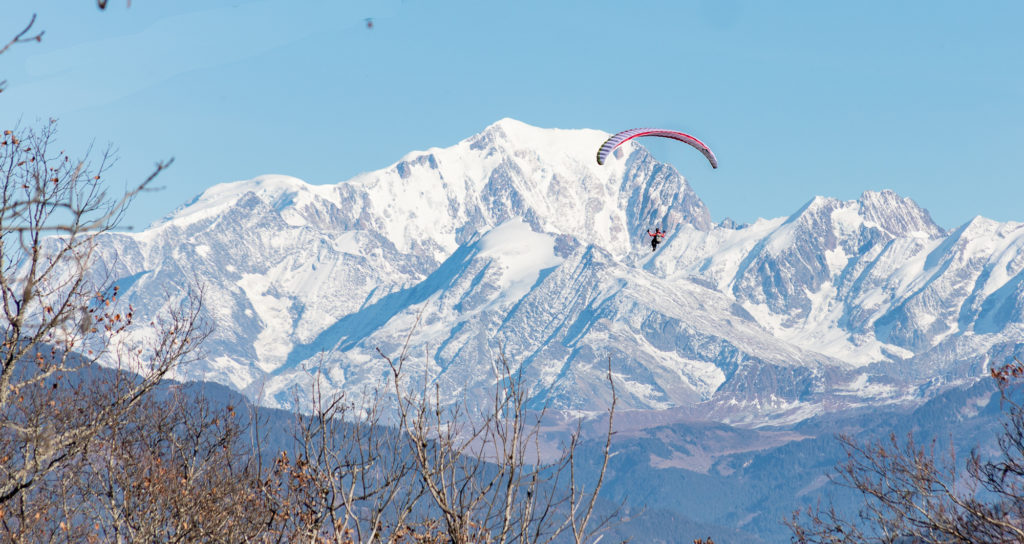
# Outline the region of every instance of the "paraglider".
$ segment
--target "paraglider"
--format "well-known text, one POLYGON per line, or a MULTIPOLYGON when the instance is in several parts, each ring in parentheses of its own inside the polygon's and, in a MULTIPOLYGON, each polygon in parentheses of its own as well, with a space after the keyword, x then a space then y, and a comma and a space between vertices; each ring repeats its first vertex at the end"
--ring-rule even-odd
POLYGON ((652 237, 651 244, 652 248, 652 252, 656 250, 657 246, 662 242, 668 232, 662 230, 658 226, 653 234, 649 229, 647 231, 648 235, 652 237))
POLYGON ((608 155, 619 146, 629 140, 639 137, 652 136, 670 138, 689 144, 703 154, 714 168, 718 167, 717 159, 709 147, 695 137, 677 131, 653 128, 636 128, 617 133, 610 137, 602 144, 597 153, 597 161, 599 165, 603 165, 608 155))
MULTIPOLYGON (((703 154, 713 168, 718 168, 717 158, 708 146, 693 136, 680 132, 672 130, 653 128, 636 128, 617 133, 608 138, 600 147, 597 153, 596 158, 599 165, 603 165, 609 154, 616 150, 619 146, 633 138, 651 136, 668 138, 683 142, 693 147, 703 154)), ((658 245, 664 241, 667 233, 657 227, 653 233, 648 229, 647 233, 651 238, 652 252, 656 251, 658 245)))

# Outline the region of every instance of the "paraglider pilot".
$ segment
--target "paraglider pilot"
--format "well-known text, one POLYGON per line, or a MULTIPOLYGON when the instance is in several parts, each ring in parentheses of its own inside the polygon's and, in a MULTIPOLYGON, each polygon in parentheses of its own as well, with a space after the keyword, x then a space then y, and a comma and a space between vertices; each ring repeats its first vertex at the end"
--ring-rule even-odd
POLYGON ((648 228, 647 232, 651 239, 652 252, 657 249, 658 244, 662 242, 666 234, 665 231, 661 231, 660 227, 656 227, 654 234, 648 228))

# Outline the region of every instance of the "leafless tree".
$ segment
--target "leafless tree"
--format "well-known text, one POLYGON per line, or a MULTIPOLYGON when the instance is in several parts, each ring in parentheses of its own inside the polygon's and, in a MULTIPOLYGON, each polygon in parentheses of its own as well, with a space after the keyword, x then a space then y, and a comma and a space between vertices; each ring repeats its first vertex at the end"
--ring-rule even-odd
POLYGON ((170 386, 170 393, 148 396, 97 435, 86 450, 50 474, 43 483, 17 496, 18 523, 4 523, 2 536, 11 541, 180 542, 251 542, 262 534, 272 515, 245 438, 245 418, 236 416, 236 406, 210 403, 201 392, 185 391, 179 386, 170 386))
POLYGON ((576 454, 580 444, 582 427, 578 425, 557 460, 547 461, 541 453, 541 424, 546 411, 531 413, 526 410, 528 392, 522 374, 513 369, 503 354, 494 367, 495 388, 489 404, 482 408, 463 402, 447 403, 436 380, 432 385, 425 374, 418 388, 405 371, 406 354, 404 350, 396 360, 381 353, 392 369, 391 381, 398 411, 398 428, 413 460, 417 477, 424 490, 439 533, 452 543, 547 543, 569 533, 575 543, 589 542, 609 525, 615 514, 594 518, 596 502, 611 453, 612 428, 617 397, 609 368, 608 379, 612 394, 601 467, 596 481, 588 488, 576 476, 576 454))
POLYGON ((112 163, 112 150, 76 161, 54 146, 57 124, 52 120, 36 129, 5 129, 0 144, 0 330, 0 509, 6 509, 16 498, 65 463, 86 452, 95 438, 122 418, 165 377, 197 356, 197 348, 208 332, 200 319, 201 293, 186 294, 165 313, 144 325, 150 333, 137 338, 134 309, 118 300, 118 288, 109 286, 110 279, 96 273, 94 255, 98 236, 114 227, 132 198, 145 189, 169 163, 159 163, 151 175, 141 183, 112 198, 107 192, 104 175, 112 163), (105 383, 103 392, 91 392, 88 370, 100 363, 123 372, 105 383))
POLYGON ((470 407, 467 403, 446 403, 438 386, 410 387, 420 381, 406 374, 406 349, 395 359, 380 352, 391 368, 390 390, 365 391, 356 402, 344 394, 327 394, 322 369, 310 375, 308 413, 296 414, 291 447, 277 454, 264 495, 275 498, 274 519, 262 539, 308 542, 415 544, 468 543, 536 543, 556 541, 592 542, 616 514, 596 516, 597 500, 610 454, 616 395, 609 375, 612 397, 600 471, 595 482, 585 482, 576 471, 582 431, 578 425, 560 454, 546 461, 540 445, 542 413, 528 413, 525 381, 501 358, 496 366, 493 396, 485 406, 470 407))
POLYGON ((417 491, 410 458, 397 448, 400 444, 396 430, 382 423, 384 397, 378 390, 361 396, 361 402, 352 401, 344 394, 325 393, 322 367, 310 374, 312 386, 303 392, 308 398, 295 397, 296 405, 308 405, 308 413, 296 412, 292 429, 291 453, 279 451, 273 467, 273 476, 267 480, 276 485, 272 496, 278 497, 274 525, 268 533, 287 541, 353 543, 403 542, 408 518, 422 494, 417 491))
POLYGON ((994 543, 1024 543, 1024 408, 1013 394, 1024 374, 1024 365, 1017 361, 991 371, 998 384, 1004 409, 1003 433, 999 439, 999 456, 989 460, 975 450, 965 462, 959 462, 954 452, 942 453, 933 442, 923 446, 916 443, 912 434, 901 440, 892 434, 887 441, 863 444, 848 436, 840 437, 848 458, 836 468, 835 481, 858 492, 864 498, 859 515, 852 520, 832 506, 795 513, 788 523, 798 543, 994 543))

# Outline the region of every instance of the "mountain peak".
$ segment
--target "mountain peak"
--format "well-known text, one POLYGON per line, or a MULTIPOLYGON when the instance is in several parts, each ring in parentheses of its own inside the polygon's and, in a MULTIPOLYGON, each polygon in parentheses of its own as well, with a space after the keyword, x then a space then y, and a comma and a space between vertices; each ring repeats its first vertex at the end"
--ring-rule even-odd
POLYGON ((845 228, 854 228, 858 225, 871 226, 884 230, 894 237, 936 238, 946 234, 931 218, 928 212, 911 199, 901 196, 890 189, 879 191, 865 191, 857 201, 842 201, 833 197, 815 196, 787 219, 787 223, 796 223, 839 222, 845 224, 845 228))
POLYGON ((608 137, 608 133, 591 129, 575 129, 543 128, 510 118, 504 118, 488 126, 480 133, 466 140, 472 149, 493 151, 500 147, 504 152, 535 155, 545 161, 563 163, 567 161, 581 165, 596 173, 601 173, 601 168, 596 162, 596 153, 602 142, 608 137))
POLYGON ((535 132, 543 129, 518 120, 510 117, 505 117, 493 123, 485 128, 483 132, 501 132, 507 134, 519 134, 525 132, 535 132))
POLYGON ((880 191, 865 191, 858 201, 860 215, 867 220, 875 223, 896 236, 921 236, 932 238, 944 235, 944 231, 931 218, 929 212, 907 197, 902 197, 892 190, 887 189, 880 191))

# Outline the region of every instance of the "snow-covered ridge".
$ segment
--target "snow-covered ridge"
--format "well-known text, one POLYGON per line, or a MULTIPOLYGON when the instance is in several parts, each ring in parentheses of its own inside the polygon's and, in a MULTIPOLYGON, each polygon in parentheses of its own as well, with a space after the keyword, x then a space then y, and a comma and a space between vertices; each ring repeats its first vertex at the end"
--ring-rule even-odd
POLYGON ((459 395, 482 394, 491 378, 490 364, 501 352, 514 359, 533 383, 535 402, 576 409, 598 409, 607 398, 603 369, 610 357, 623 386, 624 406, 635 408, 701 407, 721 419, 757 421, 798 419, 825 409, 876 402, 907 402, 938 385, 980 376, 982 362, 1017 352, 1024 311, 1024 225, 977 219, 947 234, 913 201, 889 191, 867 192, 852 202, 817 196, 789 217, 762 220, 739 228, 711 224, 707 208, 673 167, 657 163, 636 141, 623 146, 621 155, 598 167, 593 153, 609 134, 600 131, 543 129, 506 118, 452 146, 411 152, 390 166, 335 184, 315 185, 287 176, 272 175, 214 186, 142 233, 108 235, 100 252, 115 277, 132 279, 125 295, 141 315, 155 313, 187 279, 200 279, 205 286, 207 312, 217 329, 207 345, 209 359, 191 370, 191 376, 220 381, 280 403, 290 400, 290 387, 309 378, 304 368, 315 363, 328 369, 332 386, 354 391, 376 383, 384 369, 375 349, 396 350, 411 336, 412 363, 459 395), (654 224, 678 225, 653 255, 644 230, 654 224))
MULTIPOLYGON (((214 186, 154 225, 172 224, 179 227, 214 218, 249 192, 281 213, 282 219, 294 227, 309 224, 310 208, 336 207, 354 224, 362 214, 369 220, 358 226, 387 233, 390 240, 405 251, 415 251, 414 244, 427 240, 443 250, 434 256, 440 258, 466 240, 471 227, 490 227, 516 216, 523 216, 538 230, 563 232, 575 229, 580 238, 624 253, 631 244, 626 230, 625 201, 634 196, 620 187, 626 162, 601 167, 595 163, 593 151, 609 134, 594 130, 545 130, 510 119, 502 119, 480 133, 449 148, 412 152, 388 167, 334 185, 312 185, 294 177, 271 175, 214 186), (494 189, 498 186, 511 193, 505 207, 495 206, 494 189)), ((635 192, 642 188, 634 185, 625 189, 635 192)))
POLYGON ((259 198, 282 211, 292 208, 301 208, 312 203, 315 198, 321 198, 329 201, 337 199, 332 187, 312 185, 300 179, 284 175, 264 175, 253 179, 219 184, 214 186, 197 196, 190 202, 178 208, 164 218, 154 223, 150 228, 155 228, 168 224, 183 228, 195 222, 214 217, 236 203, 240 195, 252 192, 259 198))

